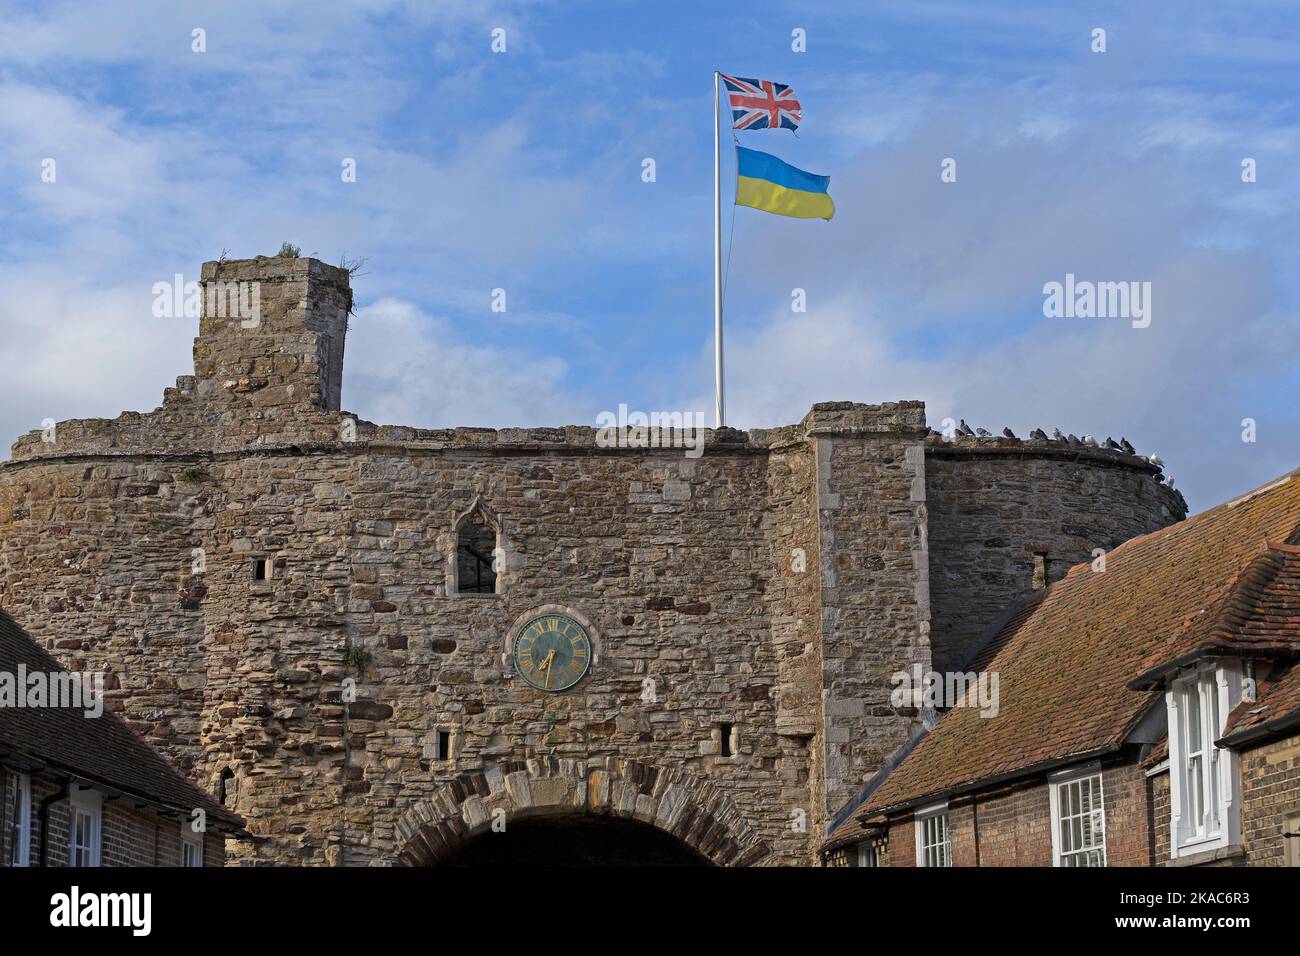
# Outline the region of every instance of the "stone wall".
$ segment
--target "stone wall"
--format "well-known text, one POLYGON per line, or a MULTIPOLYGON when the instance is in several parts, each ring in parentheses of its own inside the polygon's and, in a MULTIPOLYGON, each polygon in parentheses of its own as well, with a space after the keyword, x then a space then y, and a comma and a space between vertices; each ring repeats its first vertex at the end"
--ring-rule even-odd
POLYGON ((929 611, 925 461, 921 437, 925 429, 923 405, 901 402, 895 406, 817 406, 808 429, 817 464, 821 588, 820 635, 825 766, 826 812, 832 814, 852 798, 860 786, 907 738, 913 726, 891 704, 891 675, 917 664, 929 669, 929 611))
POLYGON ((397 863, 430 822, 402 829, 413 807, 439 805, 516 772, 548 778, 552 760, 593 781, 619 761, 640 767, 634 790, 682 827, 686 806, 666 791, 711 795, 690 812, 708 824, 700 845, 745 847, 731 859, 765 863, 811 862, 827 819, 912 731, 918 715, 890 705, 891 673, 930 660, 930 606, 936 607, 935 646, 963 647, 976 628, 959 619, 963 601, 985 618, 1021 587, 1019 559, 1030 536, 1060 555, 1175 518, 1154 468, 1130 456, 940 446, 927 440, 922 403, 817 405, 799 425, 766 430, 708 432, 702 458, 673 447, 603 448, 593 428, 421 429, 373 425, 337 408, 350 291, 345 273, 312 260, 259 259, 204 264, 204 282, 261 283, 257 318, 203 315, 193 376, 182 376, 157 411, 67 423, 22 437, 0 472, 0 603, 72 669, 106 669, 112 705, 209 790, 232 773, 236 808, 260 839, 230 848, 241 861, 363 865, 397 863), (535 692, 516 676, 506 654, 513 631, 533 610, 561 606, 589 624, 596 650, 590 675, 570 693, 535 692), (475 512, 495 530, 502 557, 497 594, 455 593, 457 528, 475 512), (732 726, 733 755, 722 755, 722 727, 732 726))
MULTIPOLYGON (((400 805, 459 775, 507 758, 633 756, 697 770, 726 785, 737 804, 761 819, 776 851, 793 860, 807 837, 784 825, 798 807, 812 813, 808 767, 811 736, 778 736, 775 698, 782 683, 771 622, 757 595, 779 571, 758 510, 743 505, 766 494, 766 457, 752 454, 708 455, 696 462, 674 456, 445 453, 357 447, 305 455, 285 451, 207 462, 191 485, 182 475, 194 465, 135 459, 100 465, 43 462, 14 471, 5 488, 5 605, 75 668, 109 669, 112 693, 130 721, 206 784, 227 764, 237 771, 239 802, 253 832, 271 837, 254 855, 297 862, 370 862, 389 856, 400 805), (568 606, 592 622, 597 655, 591 676, 572 694, 548 695, 526 688, 503 659, 513 622, 532 608, 548 604, 568 606), (470 598, 447 593, 443 538, 458 515, 480 496, 502 517, 509 564, 501 594, 470 598), (358 648, 357 702, 341 700, 348 649, 358 648), (720 757, 715 728, 724 722, 737 726, 737 755, 720 757), (434 761, 430 747, 440 729, 450 731, 455 760, 434 761), (272 562, 271 581, 253 582, 254 558, 272 562), (193 548, 203 548, 205 571, 192 574, 193 548), (646 677, 656 682, 652 700, 643 700, 646 677)), ((812 686, 785 692, 801 701, 818 699, 812 686)))
POLYGON ((1160 529, 1186 517, 1186 505, 1179 493, 1160 481, 1160 468, 1132 455, 1058 442, 963 438, 951 442, 932 435, 926 447, 927 506, 929 510, 933 656, 936 670, 958 670, 986 640, 1014 599, 1034 587, 1035 554, 1044 555, 1047 581, 1059 581, 1074 564, 1093 560, 1095 549, 1110 550, 1128 539, 1160 529))

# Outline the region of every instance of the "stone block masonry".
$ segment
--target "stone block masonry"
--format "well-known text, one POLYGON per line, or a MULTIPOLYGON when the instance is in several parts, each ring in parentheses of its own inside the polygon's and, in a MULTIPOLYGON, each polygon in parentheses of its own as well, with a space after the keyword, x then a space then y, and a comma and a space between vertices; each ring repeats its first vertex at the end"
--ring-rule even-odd
POLYGON ((1074 564, 1092 560, 1095 549, 1108 551, 1131 538, 1154 531, 1187 516, 1183 496, 1158 480, 1158 468, 1132 456, 1052 442, 1022 442, 1012 439, 965 439, 948 442, 931 435, 926 446, 927 503, 930 519, 930 557, 935 669, 942 671, 961 668, 1000 622, 1012 596, 1033 588, 1036 558, 1044 564, 1045 584, 1061 579, 1074 564))
POLYGON ((494 808, 510 815, 599 814, 624 817, 675 835, 703 857, 727 864, 810 864, 829 817, 909 734, 920 715, 890 704, 893 672, 958 656, 996 611, 1031 584, 1033 548, 1045 548, 1062 571, 1099 548, 1181 518, 1180 502, 1145 460, 1097 449, 1063 451, 1004 439, 938 443, 928 434, 921 402, 819 404, 796 426, 708 432, 703 457, 688 459, 679 448, 601 448, 594 428, 428 429, 373 425, 339 409, 351 295, 347 273, 310 259, 257 259, 204 264, 204 282, 261 282, 259 323, 205 314, 194 347, 195 375, 181 377, 156 411, 58 424, 51 442, 36 431, 19 439, 0 471, 0 603, 71 668, 108 670, 111 703, 206 788, 224 790, 258 839, 229 846, 233 861, 326 865, 430 863, 486 830, 494 808), (515 674, 508 656, 513 627, 537 607, 563 607, 590 624, 595 653, 587 677, 563 694, 534 690, 515 674), (460 523, 477 514, 496 532, 501 559, 495 594, 457 593, 456 546, 460 523))

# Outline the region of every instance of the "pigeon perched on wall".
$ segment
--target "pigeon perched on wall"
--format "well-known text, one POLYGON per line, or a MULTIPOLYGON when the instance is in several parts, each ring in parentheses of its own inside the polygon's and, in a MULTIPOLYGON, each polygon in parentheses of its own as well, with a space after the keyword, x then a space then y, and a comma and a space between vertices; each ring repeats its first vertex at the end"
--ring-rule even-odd
POLYGON ((1122 450, 1120 446, 1108 435, 1103 446, 1109 450, 1116 451, 1122 450))
POLYGON ((991 437, 991 433, 983 428, 981 427, 976 429, 977 436, 982 438, 991 437))
POLYGON ((1065 441, 1065 436, 1061 432, 1059 428, 1054 428, 1052 435, 1052 440, 1057 441, 1065 441))
POLYGON ((975 434, 974 432, 964 419, 961 419, 959 424, 958 433, 964 435, 971 436, 975 434))
POLYGON ((1045 441, 1049 440, 1047 435, 1041 428, 1035 428, 1030 435, 1030 440, 1041 441, 1045 441))
POLYGON ((1002 430, 1003 437, 1014 439, 1017 437, 1015 435, 1009 427, 1004 427, 1002 430))
POLYGON ((1155 465, 1159 467, 1162 467, 1164 463, 1163 461, 1157 454, 1153 453, 1149 458, 1150 463, 1155 465))
POLYGON ((1121 449, 1126 453, 1132 455, 1136 454, 1135 448, 1127 439, 1122 437, 1120 444, 1121 449))
POLYGON ((1090 447, 1097 447, 1097 443, 1093 436, 1086 434, 1083 438, 1083 445, 1090 447))
POLYGON ((1066 439, 1069 444, 1076 446, 1082 446, 1082 443, 1080 439, 1071 432, 1066 439))

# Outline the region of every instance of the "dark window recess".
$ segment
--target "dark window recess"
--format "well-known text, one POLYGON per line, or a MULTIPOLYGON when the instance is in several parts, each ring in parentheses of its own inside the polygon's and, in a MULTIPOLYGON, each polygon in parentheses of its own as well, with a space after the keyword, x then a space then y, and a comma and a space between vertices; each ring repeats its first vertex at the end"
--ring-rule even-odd
POLYGON ((724 757, 731 757, 732 753, 731 742, 733 725, 729 723, 719 723, 720 745, 720 754, 724 757))
POLYGON ((450 741, 450 733, 447 731, 438 731, 437 738, 437 752, 439 760, 447 760, 451 758, 450 750, 451 746, 450 741))
POLYGON ((270 579, 271 573, 271 569, 270 562, 266 559, 255 559, 253 563, 253 577, 254 581, 266 581, 270 579))
POLYGON ((235 776, 233 771, 228 767, 222 770, 220 776, 217 787, 216 799, 218 803, 229 808, 233 808, 235 804, 236 793, 235 776))
POLYGON ((482 513, 474 513, 460 528, 458 534, 457 575, 457 593, 470 593, 493 594, 496 590, 496 573, 494 567, 494 553, 496 546, 496 531, 482 513))

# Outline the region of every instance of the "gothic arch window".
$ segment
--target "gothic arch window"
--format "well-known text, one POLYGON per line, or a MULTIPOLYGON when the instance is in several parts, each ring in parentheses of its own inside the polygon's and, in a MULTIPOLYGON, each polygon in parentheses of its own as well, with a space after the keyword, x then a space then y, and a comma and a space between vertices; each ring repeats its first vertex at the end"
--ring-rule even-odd
POLYGON ((454 536, 455 549, 451 566, 453 570, 451 592, 457 595, 493 595, 501 592, 502 548, 500 521, 481 499, 476 499, 469 509, 457 519, 454 536))

